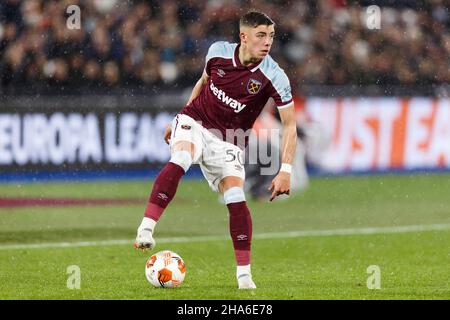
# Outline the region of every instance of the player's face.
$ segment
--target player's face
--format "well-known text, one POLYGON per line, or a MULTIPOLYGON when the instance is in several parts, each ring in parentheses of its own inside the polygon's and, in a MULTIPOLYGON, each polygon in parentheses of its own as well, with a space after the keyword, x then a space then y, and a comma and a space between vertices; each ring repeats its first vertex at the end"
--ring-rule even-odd
POLYGON ((269 52, 271 48, 275 34, 273 25, 268 26, 266 25, 260 25, 254 28, 248 28, 242 33, 246 34, 240 39, 246 44, 247 49, 252 57, 258 59, 263 59, 269 52))

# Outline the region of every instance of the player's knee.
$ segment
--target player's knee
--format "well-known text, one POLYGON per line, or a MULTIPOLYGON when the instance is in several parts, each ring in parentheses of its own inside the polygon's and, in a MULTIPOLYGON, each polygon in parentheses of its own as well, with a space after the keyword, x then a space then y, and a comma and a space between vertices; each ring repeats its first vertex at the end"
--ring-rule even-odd
POLYGON ((187 151, 174 151, 169 161, 173 163, 178 165, 183 168, 184 172, 187 172, 190 167, 191 166, 193 161, 192 158, 191 153, 187 151))
POLYGON ((240 187, 232 187, 230 188, 224 192, 223 196, 225 204, 229 205, 227 204, 242 202, 246 201, 245 196, 244 190, 240 187))

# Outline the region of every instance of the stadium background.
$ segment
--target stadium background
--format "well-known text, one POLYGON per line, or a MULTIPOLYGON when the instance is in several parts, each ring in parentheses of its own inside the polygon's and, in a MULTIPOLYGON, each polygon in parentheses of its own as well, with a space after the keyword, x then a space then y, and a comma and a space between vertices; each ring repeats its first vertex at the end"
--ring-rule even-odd
MULTIPOLYGON (((132 239, 148 193, 150 180, 170 155, 162 137, 164 128, 174 114, 182 108, 204 67, 204 59, 208 46, 217 40, 237 41, 239 15, 254 7, 269 14, 276 23, 276 37, 271 54, 289 76, 296 103, 299 127, 307 119, 320 125, 328 139, 320 159, 308 164, 312 175, 338 175, 333 180, 317 178, 302 199, 295 198, 279 205, 287 215, 272 226, 270 210, 258 203, 252 204, 260 215, 254 232, 282 231, 366 227, 395 227, 407 225, 425 225, 448 230, 449 214, 445 191, 448 186, 446 171, 450 168, 450 102, 449 98, 450 64, 450 26, 449 1, 347 1, 343 0, 299 1, 94 1, 3 0, 0 4, 0 154, 1 240, 7 292, 3 297, 58 297, 50 290, 42 295, 35 288, 28 295, 11 288, 18 280, 6 271, 18 266, 9 258, 18 257, 14 250, 24 250, 23 243, 35 245, 65 241, 94 241, 119 238, 132 239), (80 198, 132 198, 133 202, 101 207, 94 201, 83 204, 83 209, 45 207, 45 198, 61 197, 59 204, 70 203, 67 199, 74 196, 80 198), (66 7, 74 4, 81 7, 81 30, 68 30, 66 7), (374 4, 381 7, 381 29, 367 28, 367 6, 374 4), (117 178, 143 178, 144 182, 118 184, 117 178), (109 185, 96 182, 90 185, 78 181, 114 179, 109 185), (30 208, 22 198, 34 199, 30 208), (345 176, 353 173, 365 173, 360 177, 345 176), (307 215, 299 222, 296 212, 307 215), (60 184, 43 184, 56 179, 60 184), (389 175, 371 175, 381 172, 389 175)), ((390 259, 404 254, 414 258, 413 250, 429 255, 434 272, 426 282, 411 282, 412 290, 390 292, 387 296, 368 295, 353 288, 341 296, 339 291, 321 292, 320 286, 309 292, 268 293, 258 298, 330 298, 445 297, 448 287, 448 271, 438 268, 449 261, 440 243, 448 237, 448 231, 392 240, 378 238, 386 247, 377 248, 382 256, 388 244, 393 244, 390 259), (420 247, 427 241, 436 245, 433 249, 420 247), (409 252, 404 243, 412 244, 409 252)), ((161 236, 196 236, 226 234, 226 216, 208 225, 208 206, 217 206, 215 194, 206 199, 207 188, 196 179, 181 188, 178 202, 173 205, 171 222, 161 221, 161 236), (191 225, 181 213, 195 210, 199 218, 191 225)), ((418 268, 422 259, 411 260, 394 270, 399 272, 412 264, 418 268)), ((229 290, 229 296, 203 295, 198 298, 235 298, 229 290)), ((28 259, 41 259, 30 250, 28 259)), ((96 295, 67 295, 82 299, 96 295)), ((92 262, 102 265, 92 251, 92 262)), ((310 274, 307 269, 298 272, 307 278, 310 274)), ((424 270, 412 271, 410 280, 424 270)), ((182 256, 188 255, 188 247, 181 248, 182 256)), ((128 292, 125 297, 140 297, 141 292, 134 295, 128 292)), ((344 253, 329 258, 344 259, 344 253)), ((197 169, 189 175, 201 177, 197 169)), ((57 254, 64 262, 68 256, 57 254)), ((133 255, 130 260, 143 262, 133 255)), ((346 267, 330 263, 337 269, 346 267)), ((328 247, 324 239, 320 246, 328 247)), ((164 292, 164 298, 174 298, 164 292)), ((316 245, 308 238, 311 248, 316 245)), ((81 253, 73 251, 72 258, 81 253)))
MULTIPOLYGON (((138 1, 132 2, 104 1, 70 1, 81 7, 82 29, 72 31, 66 27, 68 1, 8 1, 1 3, 0 48, 1 103, 0 128, 2 134, 0 160, 1 171, 14 172, 47 169, 58 172, 85 169, 149 168, 168 159, 168 151, 161 138, 165 126, 172 115, 182 108, 204 66, 204 57, 210 43, 219 40, 237 41, 237 17, 251 7, 251 3, 235 1, 230 3, 193 1, 138 1)), ((357 2, 331 1, 263 1, 257 5, 277 22, 277 36, 272 53, 291 79, 297 109, 304 108, 308 117, 321 124, 329 140, 323 161, 315 164, 317 171, 334 173, 394 169, 447 169, 450 164, 450 148, 448 144, 449 106, 447 95, 450 73, 447 65, 450 48, 449 18, 444 1, 419 2, 383 8, 381 29, 367 29, 367 12, 357 2)), ((299 112, 299 124, 305 115, 299 112)))

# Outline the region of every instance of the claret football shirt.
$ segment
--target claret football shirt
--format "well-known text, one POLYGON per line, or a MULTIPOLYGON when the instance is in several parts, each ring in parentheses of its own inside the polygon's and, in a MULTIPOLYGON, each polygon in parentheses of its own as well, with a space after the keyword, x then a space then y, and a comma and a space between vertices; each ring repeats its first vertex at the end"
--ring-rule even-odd
POLYGON ((207 129, 216 129, 212 132, 220 132, 222 139, 244 148, 248 141, 248 134, 255 121, 263 109, 268 99, 272 98, 279 109, 291 107, 293 104, 290 83, 285 73, 273 59, 268 55, 259 63, 247 67, 241 64, 238 56, 239 50, 239 44, 220 41, 212 44, 209 49, 206 58, 205 70, 209 77, 208 82, 202 89, 201 93, 188 105, 183 108, 181 113, 189 116, 200 123, 207 129), (245 135, 245 139, 241 138, 245 135))

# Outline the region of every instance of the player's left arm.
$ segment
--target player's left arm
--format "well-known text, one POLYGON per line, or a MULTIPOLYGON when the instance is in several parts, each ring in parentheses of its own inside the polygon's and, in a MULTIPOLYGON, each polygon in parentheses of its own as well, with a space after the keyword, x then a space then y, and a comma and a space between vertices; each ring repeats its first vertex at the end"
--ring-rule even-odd
POLYGON ((290 190, 291 173, 289 172, 294 160, 295 153, 297 142, 297 132, 295 110, 293 103, 292 105, 286 108, 279 109, 279 112, 282 123, 283 130, 282 135, 282 147, 281 151, 282 159, 282 167, 279 173, 272 181, 269 191, 272 191, 270 202, 277 196, 283 194, 289 194, 290 190))

